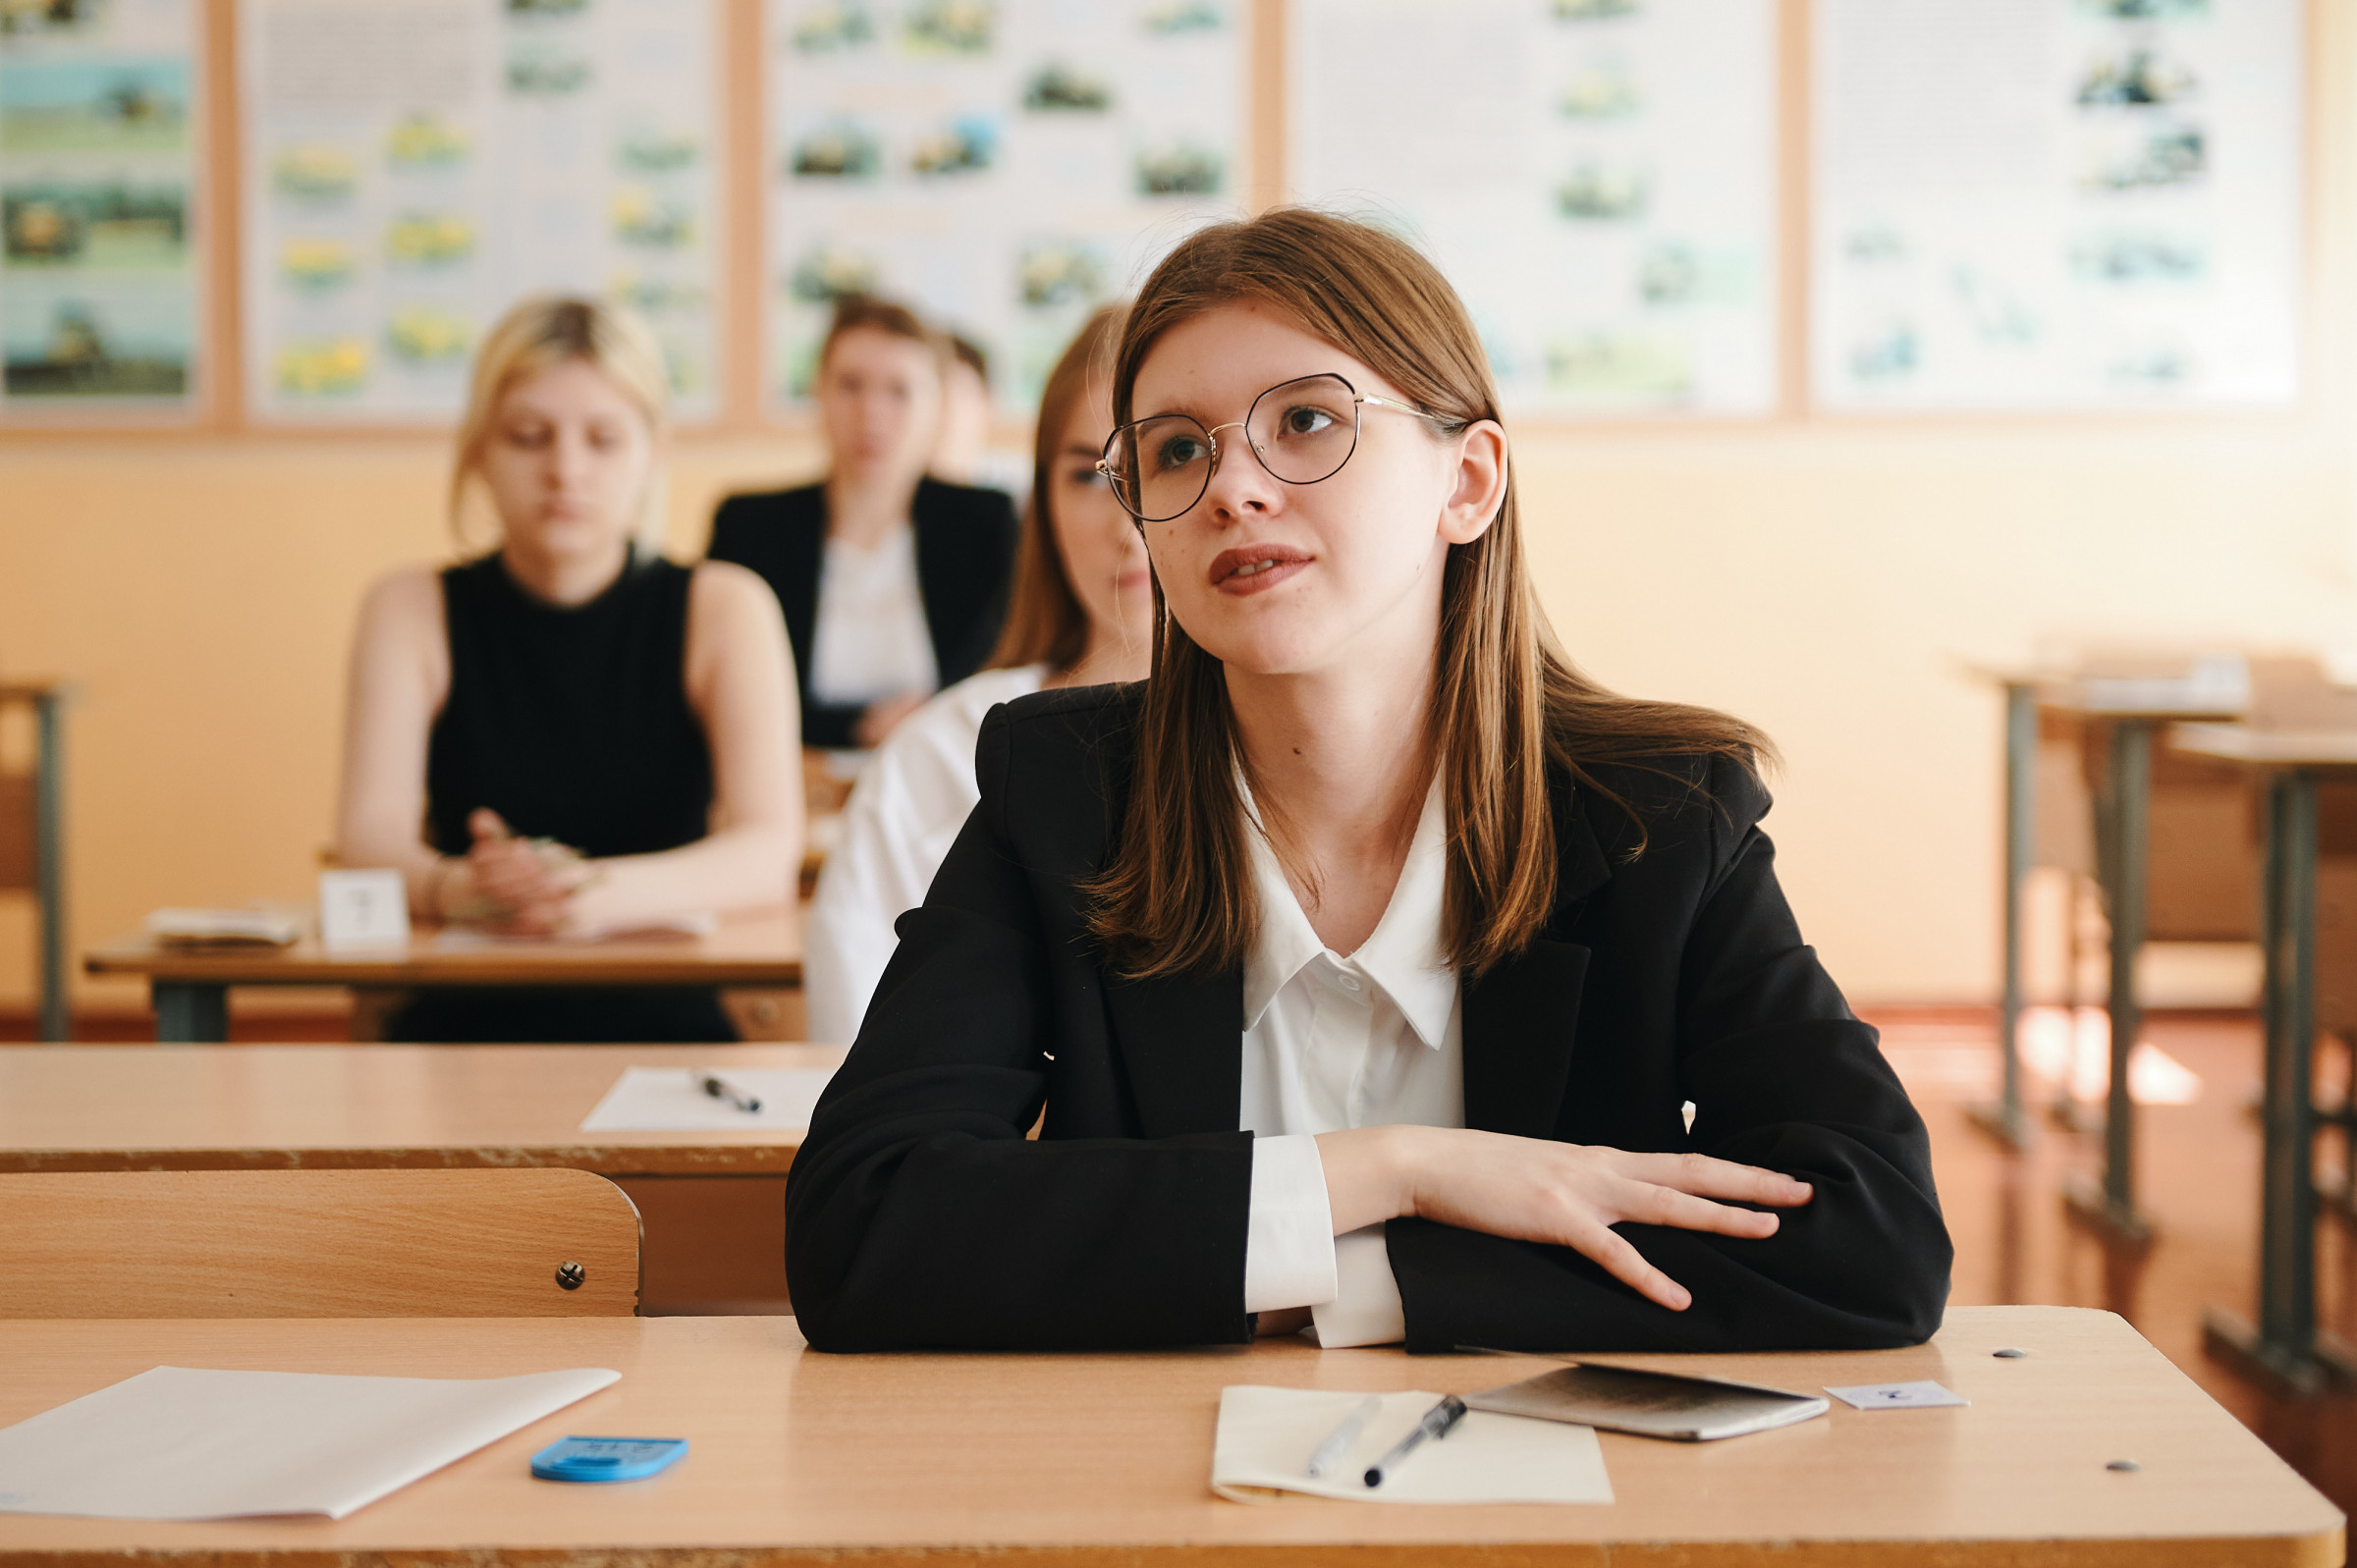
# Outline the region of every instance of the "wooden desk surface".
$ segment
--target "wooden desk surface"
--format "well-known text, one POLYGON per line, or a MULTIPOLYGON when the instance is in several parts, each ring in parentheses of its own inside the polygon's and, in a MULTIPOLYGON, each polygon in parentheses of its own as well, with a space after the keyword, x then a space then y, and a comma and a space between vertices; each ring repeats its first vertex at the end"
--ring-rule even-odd
POLYGON ((656 937, 588 942, 488 939, 458 932, 422 932, 406 947, 330 952, 309 937, 287 948, 195 949, 164 946, 143 936, 109 943, 84 955, 88 974, 208 985, 514 986, 681 985, 798 986, 801 948, 796 915, 782 909, 727 919, 711 937, 656 937))
POLYGON ((565 1166, 608 1173, 775 1175, 789 1168, 801 1136, 790 1130, 581 1133, 579 1123, 628 1066, 836 1067, 847 1048, 799 1045, 732 1046, 49 1046, 0 1049, 0 1172, 147 1169, 565 1166))
POLYGON ((2173 750, 2253 766, 2312 770, 2357 768, 2357 730, 2268 730, 2221 724, 2185 724, 2173 727, 2168 739, 2173 750))
POLYGON ((723 1568, 853 1561, 870 1566, 1024 1561, 1048 1566, 1201 1564, 1223 1549, 1259 1548, 1248 1561, 1528 1564, 1964 1564, 2336 1565, 2343 1559, 2340 1514, 2114 1316, 2066 1308, 1957 1308, 1932 1345, 1886 1353, 1617 1360, 1702 1368, 1794 1386, 1936 1378, 1974 1402, 1970 1409, 1833 1413, 1789 1429, 1700 1446, 1603 1434, 1617 1503, 1607 1506, 1393 1506, 1291 1498, 1261 1506, 1216 1499, 1207 1483, 1219 1388, 1237 1381, 1342 1389, 1475 1390, 1545 1369, 1527 1357, 1408 1357, 1392 1350, 1318 1351, 1300 1342, 1165 1354, 833 1357, 804 1353, 790 1318, 287 1322, 17 1322, 0 1326, 0 1425, 16 1421, 158 1364, 390 1375, 494 1376, 587 1365, 620 1370, 619 1383, 339 1522, 289 1518, 172 1524, 0 1515, 0 1554, 15 1568, 123 1568, 133 1560, 378 1568, 388 1558, 483 1567, 632 1564, 723 1568), (582 1487, 530 1480, 527 1455, 566 1433, 683 1436, 692 1449, 672 1471, 642 1484, 582 1487), (2026 1360, 1992 1360, 2001 1345, 2029 1349, 2026 1360), (2142 1462, 2134 1475, 2105 1468, 2123 1456, 2142 1462))

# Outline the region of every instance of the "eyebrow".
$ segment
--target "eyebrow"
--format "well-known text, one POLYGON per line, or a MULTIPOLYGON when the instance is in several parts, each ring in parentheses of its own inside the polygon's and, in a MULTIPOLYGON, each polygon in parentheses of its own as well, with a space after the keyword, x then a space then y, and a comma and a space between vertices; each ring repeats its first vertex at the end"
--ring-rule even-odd
POLYGON ((1075 442, 1067 444, 1063 450, 1067 456, 1089 458, 1093 460, 1101 456, 1101 449, 1075 442))

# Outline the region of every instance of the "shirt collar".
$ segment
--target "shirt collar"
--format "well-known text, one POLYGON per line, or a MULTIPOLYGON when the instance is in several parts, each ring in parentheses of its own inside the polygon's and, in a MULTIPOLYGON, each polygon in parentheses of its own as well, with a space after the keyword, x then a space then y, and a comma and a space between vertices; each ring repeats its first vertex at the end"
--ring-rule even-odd
MULTIPOLYGON (((1398 1009, 1426 1048, 1440 1050, 1457 996, 1457 977, 1441 942, 1447 864, 1445 813, 1437 778, 1426 797, 1398 884, 1377 928, 1348 962, 1374 982, 1398 1009)), ((1305 916, 1266 838, 1253 799, 1239 773, 1236 783, 1247 813, 1247 851, 1259 915, 1257 939, 1245 957, 1243 977, 1244 1029, 1254 1028, 1278 995, 1305 965, 1328 951, 1305 916)))

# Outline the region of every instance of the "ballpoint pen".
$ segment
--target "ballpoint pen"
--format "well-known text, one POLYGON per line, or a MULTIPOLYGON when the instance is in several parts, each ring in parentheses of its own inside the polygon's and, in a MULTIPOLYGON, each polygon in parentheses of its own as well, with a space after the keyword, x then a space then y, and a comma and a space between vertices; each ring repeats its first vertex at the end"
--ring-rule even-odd
POLYGON ((761 1101, 717 1076, 699 1069, 691 1069, 691 1074, 698 1088, 711 1097, 724 1100, 738 1109, 748 1113, 757 1112, 761 1109, 761 1101))
POLYGON ((1466 1412, 1467 1407, 1458 1396, 1448 1395, 1428 1411, 1411 1431, 1364 1473, 1365 1487, 1372 1488, 1381 1486, 1388 1473, 1394 1469, 1426 1438, 1442 1438, 1466 1412))
POLYGON ((1306 1463, 1306 1474, 1312 1478, 1321 1478, 1340 1461, 1361 1434, 1368 1424, 1380 1413, 1382 1402, 1380 1396, 1369 1396, 1350 1412, 1313 1450, 1306 1463))

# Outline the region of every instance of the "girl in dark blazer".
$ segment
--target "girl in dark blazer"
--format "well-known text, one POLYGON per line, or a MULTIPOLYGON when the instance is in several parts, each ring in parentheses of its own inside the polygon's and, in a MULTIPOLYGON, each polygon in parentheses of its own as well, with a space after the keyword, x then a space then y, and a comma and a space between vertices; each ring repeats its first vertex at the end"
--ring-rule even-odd
POLYGON ((1313 1323, 1321 1342, 1577 1350, 1862 1347, 1917 1342, 1938 1326, 1951 1263, 1921 1118, 1799 934, 1774 876, 1758 732, 1721 714, 1614 696, 1578 676, 1550 633, 1525 574, 1506 442, 1478 339, 1453 292, 1413 248, 1373 228, 1284 209, 1193 236, 1147 282, 1119 346, 1107 474, 1145 535, 1165 615, 1146 684, 1041 693, 996 710, 978 744, 980 802, 903 939, 789 1177, 788 1271, 802 1331, 820 1349, 1143 1346, 1237 1341, 1313 1323))
POLYGON ((909 310, 886 301, 851 297, 840 302, 820 355, 816 395, 833 460, 827 480, 798 489, 730 497, 717 512, 707 558, 746 566, 770 583, 783 610, 798 672, 802 741, 815 748, 872 747, 934 690, 972 676, 990 652, 1003 621, 1017 533, 1012 499, 1000 491, 946 483, 923 475, 941 402, 941 345, 909 310))

